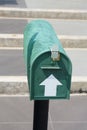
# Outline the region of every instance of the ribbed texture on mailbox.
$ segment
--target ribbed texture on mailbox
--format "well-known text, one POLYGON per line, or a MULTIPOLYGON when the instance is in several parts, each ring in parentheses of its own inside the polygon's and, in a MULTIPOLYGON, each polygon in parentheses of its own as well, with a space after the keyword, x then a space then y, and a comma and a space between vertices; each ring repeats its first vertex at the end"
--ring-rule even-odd
POLYGON ((24 32, 24 56, 27 72, 28 83, 30 95, 30 99, 33 100, 40 100, 59 99, 69 99, 70 95, 71 78, 72 70, 72 65, 70 60, 64 50, 53 28, 47 21, 43 20, 34 20, 27 24, 27 25, 24 32))

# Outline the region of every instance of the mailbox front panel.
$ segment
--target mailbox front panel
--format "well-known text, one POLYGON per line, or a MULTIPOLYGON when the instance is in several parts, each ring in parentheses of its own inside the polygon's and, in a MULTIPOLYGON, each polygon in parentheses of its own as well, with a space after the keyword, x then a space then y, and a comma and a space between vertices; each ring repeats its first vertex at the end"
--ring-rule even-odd
POLYGON ((52 52, 49 52, 45 53, 39 56, 34 63, 32 69, 32 75, 31 73, 32 77, 31 86, 32 86, 31 91, 31 99, 38 100, 59 99, 67 99, 69 98, 70 88, 70 80, 71 76, 68 73, 66 66, 68 67, 68 64, 66 60, 67 60, 65 56, 61 54, 60 56, 60 60, 58 61, 54 61, 52 60, 50 54, 52 52), (66 61, 67 65, 65 65, 64 61, 66 61))

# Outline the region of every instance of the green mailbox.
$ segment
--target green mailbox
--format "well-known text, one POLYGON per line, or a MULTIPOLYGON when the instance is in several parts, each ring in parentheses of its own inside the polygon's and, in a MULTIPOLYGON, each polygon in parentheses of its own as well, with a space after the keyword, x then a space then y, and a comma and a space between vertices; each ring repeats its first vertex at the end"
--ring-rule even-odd
POLYGON ((24 57, 27 70, 28 86, 29 84, 30 99, 33 100, 40 100, 59 99, 69 99, 70 95, 71 78, 72 70, 72 66, 71 62, 63 48, 53 28, 47 21, 43 20, 32 20, 26 27, 24 33, 24 57))

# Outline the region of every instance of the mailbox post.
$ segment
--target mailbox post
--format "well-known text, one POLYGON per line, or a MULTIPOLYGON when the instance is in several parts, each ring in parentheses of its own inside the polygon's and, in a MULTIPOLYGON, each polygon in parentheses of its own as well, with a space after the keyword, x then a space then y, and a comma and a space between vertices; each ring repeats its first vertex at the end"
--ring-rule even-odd
MULTIPOLYGON (((49 100, 52 99, 69 99, 70 97, 71 76, 72 74, 72 65, 70 60, 62 46, 60 41, 57 36, 53 28, 47 21, 43 20, 35 20, 31 22, 26 26, 24 34, 24 56, 27 72, 27 76, 29 89, 30 95, 30 100, 34 100, 35 101, 34 108, 34 125, 35 125, 33 130, 39 130, 46 130, 48 117, 48 112, 49 100), (38 129, 37 128, 37 126, 35 122, 40 121, 43 119, 42 127, 43 125, 44 129, 43 129, 38 125, 38 129), (47 113, 46 122, 44 120, 44 115, 46 115, 47 113), (43 117, 42 116, 41 117, 42 113, 44 113, 43 117), (47 111, 46 112, 46 113, 43 112, 47 111), (40 107, 43 106, 42 108, 40 107), (38 114, 38 119, 37 117, 38 114), (39 112, 38 110, 39 108, 39 112)), ((40 125, 41 127, 41 122, 40 125)))
POLYGON ((34 102, 34 112, 33 125, 33 130, 47 130, 48 124, 48 118, 49 104, 49 100, 45 100, 41 101, 42 100, 37 100, 35 101, 34 102))

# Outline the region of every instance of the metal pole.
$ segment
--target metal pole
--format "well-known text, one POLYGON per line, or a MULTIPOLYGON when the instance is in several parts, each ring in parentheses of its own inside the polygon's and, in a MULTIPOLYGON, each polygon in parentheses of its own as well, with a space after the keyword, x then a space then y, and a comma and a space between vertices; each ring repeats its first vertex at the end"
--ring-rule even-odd
POLYGON ((35 100, 34 103, 34 113, 33 126, 33 130, 47 130, 48 124, 48 118, 49 104, 49 100, 35 100))

